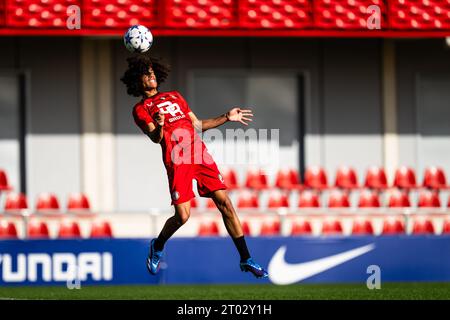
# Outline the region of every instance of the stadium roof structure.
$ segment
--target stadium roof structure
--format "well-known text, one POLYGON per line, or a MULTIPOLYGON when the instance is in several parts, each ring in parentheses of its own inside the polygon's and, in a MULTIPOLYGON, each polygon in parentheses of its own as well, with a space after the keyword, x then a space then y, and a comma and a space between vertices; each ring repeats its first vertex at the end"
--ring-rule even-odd
POLYGON ((339 37, 441 37, 450 36, 450 0, 0 0, 0 35, 58 35, 115 36, 122 35, 129 26, 136 24, 142 24, 150 28, 155 36, 279 36, 306 37, 310 36, 339 37))

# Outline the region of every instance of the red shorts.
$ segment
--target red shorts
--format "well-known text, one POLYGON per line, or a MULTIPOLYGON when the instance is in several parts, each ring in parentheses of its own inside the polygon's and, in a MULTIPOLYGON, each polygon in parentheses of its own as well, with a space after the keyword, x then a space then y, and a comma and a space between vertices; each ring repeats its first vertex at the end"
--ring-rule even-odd
POLYGON ((183 164, 172 167, 167 170, 169 183, 170 192, 172 200, 172 205, 186 202, 195 197, 193 190, 192 180, 195 179, 197 182, 197 189, 200 196, 205 197, 210 197, 210 193, 217 190, 225 190, 226 188, 223 178, 218 169, 216 164, 214 162, 211 164, 183 164))

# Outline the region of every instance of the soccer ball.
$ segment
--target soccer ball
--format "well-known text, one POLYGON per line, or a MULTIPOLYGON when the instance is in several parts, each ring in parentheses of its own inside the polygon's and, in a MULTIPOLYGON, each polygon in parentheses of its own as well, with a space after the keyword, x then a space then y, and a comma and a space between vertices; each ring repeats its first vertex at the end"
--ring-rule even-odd
POLYGON ((153 36, 149 29, 142 25, 135 25, 130 27, 127 31, 124 36, 124 43, 127 49, 131 52, 136 52, 143 53, 149 50, 152 45, 153 41, 153 36))

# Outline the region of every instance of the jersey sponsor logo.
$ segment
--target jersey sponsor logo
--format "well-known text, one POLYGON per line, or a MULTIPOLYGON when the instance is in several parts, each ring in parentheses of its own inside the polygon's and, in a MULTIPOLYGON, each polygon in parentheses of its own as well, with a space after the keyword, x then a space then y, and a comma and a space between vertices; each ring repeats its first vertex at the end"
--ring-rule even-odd
POLYGON ((177 103, 169 102, 171 101, 167 101, 162 103, 157 104, 157 106, 163 114, 169 114, 173 117, 181 116, 184 115, 180 107, 177 103))
POLYGON ((181 116, 177 116, 169 119, 168 121, 171 122, 184 118, 185 118, 185 115, 179 115, 181 116))
POLYGON ((32 282, 36 282, 41 279, 45 282, 60 281, 69 281, 75 278, 84 281, 90 277, 95 281, 110 281, 113 277, 113 255, 109 252, 83 252, 76 254, 68 252, 60 252, 51 254, 43 253, 19 253, 14 255, 8 254, 0 254, 1 282, 8 283, 18 283, 27 281, 32 282))
POLYGON ((218 177, 221 182, 224 183, 224 179, 222 175, 220 174, 218 174, 218 177))
POLYGON ((286 246, 283 246, 278 249, 270 261, 268 269, 269 277, 273 283, 283 285, 292 284, 316 275, 333 268, 355 258, 371 251, 375 248, 374 243, 330 256, 305 262, 295 264, 287 263, 285 260, 286 246))

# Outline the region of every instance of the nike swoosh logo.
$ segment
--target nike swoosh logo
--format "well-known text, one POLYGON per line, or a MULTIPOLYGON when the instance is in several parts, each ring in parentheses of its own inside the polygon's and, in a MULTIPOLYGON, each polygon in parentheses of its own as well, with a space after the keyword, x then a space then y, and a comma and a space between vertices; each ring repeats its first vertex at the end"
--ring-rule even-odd
POLYGON ((275 284, 283 285, 295 283, 323 272, 346 262, 364 254, 374 249, 376 245, 371 244, 334 255, 306 262, 295 264, 290 264, 285 261, 286 246, 280 247, 274 255, 271 260, 268 267, 269 279, 275 284))

